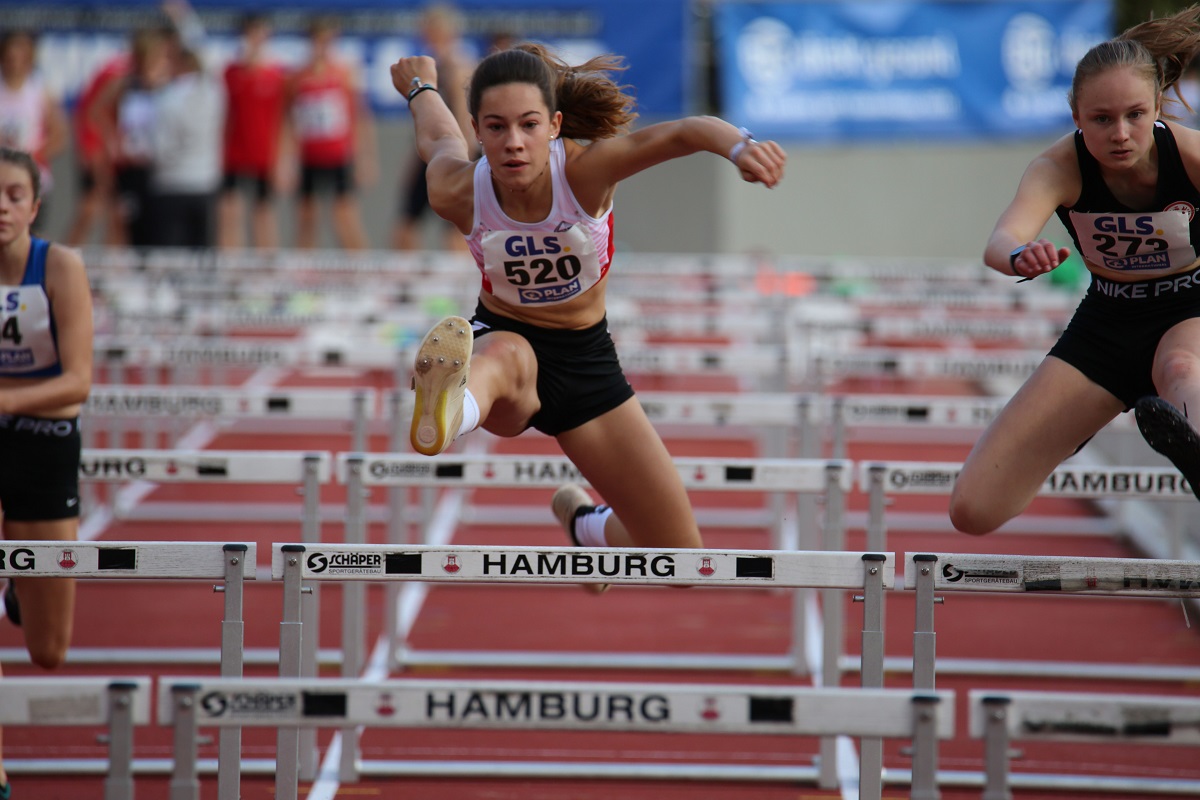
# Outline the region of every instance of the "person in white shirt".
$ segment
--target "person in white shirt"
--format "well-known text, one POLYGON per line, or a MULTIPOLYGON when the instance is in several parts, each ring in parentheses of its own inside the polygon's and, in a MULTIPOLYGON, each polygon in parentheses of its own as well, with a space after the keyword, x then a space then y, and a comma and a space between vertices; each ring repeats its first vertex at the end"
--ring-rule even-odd
POLYGON ((227 100, 223 82, 204 70, 198 56, 192 50, 182 49, 177 53, 175 75, 158 93, 155 99, 152 184, 156 235, 155 244, 160 246, 211 247, 216 243, 216 200, 223 173, 223 138, 227 100))

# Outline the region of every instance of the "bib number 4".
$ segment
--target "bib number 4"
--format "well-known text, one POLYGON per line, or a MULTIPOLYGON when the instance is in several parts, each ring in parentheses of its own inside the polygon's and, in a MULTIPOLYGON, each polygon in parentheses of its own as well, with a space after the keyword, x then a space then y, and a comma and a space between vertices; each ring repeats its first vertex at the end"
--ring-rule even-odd
POLYGON ((0 342, 10 342, 14 345, 19 346, 22 342, 23 338, 21 334, 17 316, 12 316, 5 320, 2 326, 0 326, 0 342))

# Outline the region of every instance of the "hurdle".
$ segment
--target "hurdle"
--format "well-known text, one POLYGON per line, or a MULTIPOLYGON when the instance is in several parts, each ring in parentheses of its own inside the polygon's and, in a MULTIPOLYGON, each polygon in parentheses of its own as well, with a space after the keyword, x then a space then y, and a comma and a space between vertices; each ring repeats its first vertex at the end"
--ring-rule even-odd
MULTIPOLYGON (((1172 467, 1152 467, 1064 464, 1053 470, 1038 490, 1037 497, 1056 497, 1099 501, 1140 500, 1195 502, 1195 497, 1181 474, 1172 467)), ((884 549, 886 534, 884 509, 887 496, 907 494, 949 495, 962 467, 959 462, 892 462, 864 461, 858 463, 857 484, 869 494, 868 548, 884 549)), ((1060 529, 1054 533, 1115 533, 1120 529, 1106 519, 1096 524, 1085 525, 1073 520, 1070 530, 1060 529)))
MULTIPOLYGON (((349 426, 349 450, 365 449, 368 422, 380 416, 378 392, 374 389, 272 388, 225 388, 173 385, 169 387, 131 385, 93 385, 80 415, 85 419, 84 429, 93 440, 100 423, 135 417, 144 420, 207 420, 228 423, 251 419, 259 431, 265 426, 272 431, 292 432, 302 429, 308 431, 314 421, 335 422, 341 431, 349 426)), ((143 448, 154 448, 143 431, 143 448)))
MULTIPOLYGON (((196 727, 378 727, 530 730, 647 731, 696 734, 840 735, 912 739, 915 754, 912 798, 936 799, 937 741, 954 736, 954 693, 926 693, 895 689, 835 689, 740 685, 724 685, 505 681, 393 680, 377 682, 331 679, 222 680, 201 678, 160 680, 159 722, 175 729, 175 772, 171 800, 197 800, 199 787, 194 765, 196 727)), ((515 777, 767 781, 814 781, 815 769, 808 767, 672 764, 420 761, 362 763, 363 775, 515 777)), ((298 797, 298 775, 281 760, 274 795, 282 800, 298 797)), ((876 775, 861 796, 865 800, 881 798, 881 785, 876 775)), ((231 800, 239 795, 220 793, 220 800, 231 800)))
MULTIPOLYGON (((335 477, 347 485, 349 501, 362 496, 369 487, 431 487, 439 489, 498 488, 556 488, 564 482, 587 483, 574 465, 563 456, 534 457, 444 454, 436 460, 389 454, 337 454, 335 477)), ((845 495, 851 488, 852 469, 845 460, 797 459, 748 459, 678 458, 673 461, 688 491, 756 491, 794 496, 810 494, 825 496, 824 550, 841 551, 844 535, 841 530, 845 495)), ((645 668, 655 659, 665 668, 783 670, 805 674, 802 632, 794 639, 790 655, 734 658, 715 663, 711 655, 685 656, 667 660, 605 654, 580 654, 561 666, 584 667, 592 666, 645 668)), ((361 507, 348 506, 345 543, 352 544, 365 542, 365 528, 361 507)), ((422 656, 400 642, 392 642, 390 666, 421 663, 422 656)), ((828 635, 840 633, 840 604, 830 602, 824 610, 828 635)), ((439 664, 480 664, 475 655, 462 662, 463 654, 439 653, 430 655, 439 664)), ((549 653, 513 654, 523 664, 546 664, 549 653)), ((804 596, 798 592, 794 609, 795 624, 803 624, 804 596)), ((772 536, 775 548, 788 538, 778 527, 772 536)), ((808 550, 816 549, 812 543, 806 543, 808 550)), ((861 584, 845 588, 862 589, 861 584)), ((393 504, 393 514, 401 510, 393 504)))
MULTIPOLYGON (((319 524, 319 485, 329 481, 332 471, 332 455, 326 452, 280 451, 192 450, 84 448, 81 453, 80 480, 86 483, 109 483, 134 482, 144 487, 162 483, 214 484, 268 484, 297 486, 303 497, 299 518, 302 526, 312 527, 319 524)), ((145 492, 139 491, 131 498, 114 497, 110 512, 116 519, 147 519, 159 521, 207 519, 211 521, 245 520, 264 517, 264 511, 252 511, 247 504, 225 504, 219 509, 192 504, 156 503, 151 511, 137 511, 135 507, 145 492)), ((287 510, 267 509, 266 518, 277 518, 284 512, 290 520, 298 516, 290 505, 287 510)))
POLYGON ((5 677, 0 682, 0 724, 5 727, 36 726, 106 726, 107 732, 108 758, 100 765, 78 760, 64 764, 62 760, 28 760, 6 759, 5 765, 9 775, 54 770, 66 771, 91 770, 105 774, 104 800, 134 800, 133 745, 134 727, 150 724, 151 682, 148 677, 5 677))
POLYGON ((354 367, 366 369, 390 369, 395 365, 396 349, 388 344, 372 343, 355 346, 348 343, 311 343, 306 341, 280 340, 253 337, 208 339, 201 337, 174 337, 165 341, 149 342, 129 338, 97 336, 93 353, 94 360, 101 366, 128 365, 161 367, 198 366, 217 367, 354 367))
POLYGON ((976 689, 969 692, 969 736, 985 741, 985 773, 982 800, 1013 800, 1013 788, 1141 793, 1158 795, 1175 794, 1192 797, 1200 796, 1200 781, 1177 778, 1128 778, 1104 776, 1087 777, 1058 774, 1010 773, 1010 742, 1023 740, 1084 742, 1100 745, 1141 744, 1187 746, 1200 746, 1200 698, 1194 697, 1061 692, 989 690, 976 689))
MULTIPOLYGON (((257 545, 253 543, 163 542, 129 541, 98 542, 23 540, 0 541, 0 557, 7 573, 23 578, 54 577, 60 578, 124 580, 218 580, 223 583, 213 589, 224 593, 224 616, 221 623, 220 672, 223 677, 237 677, 243 674, 244 618, 244 580, 256 578, 257 545)), ((220 744, 219 782, 223 786, 236 779, 240 769, 240 731, 222 732, 220 744)), ((9 681, 0 679, 0 688, 9 681)))
MULTIPOLYGON (((1034 592, 1060 596, 1105 595, 1140 597, 1183 598, 1200 597, 1200 562, 1157 559, 940 553, 910 553, 905 556, 905 588, 915 591, 916 602, 913 648, 913 685, 919 688, 933 688, 935 681, 936 634, 934 628, 935 593, 939 591, 960 591, 1024 593, 1034 592)), ((1154 672, 1131 665, 1121 667, 1120 676, 1156 678, 1154 672)), ((1105 672, 1082 665, 1071 665, 1070 675, 1105 677, 1105 672)), ((1194 670, 1172 672, 1175 679, 1196 678, 1199 673, 1194 670)), ((1010 667, 997 665, 991 674, 1014 674, 1010 667)))
MULTIPOLYGON (((561 584, 593 583, 781 588, 857 589, 863 591, 864 615, 862 635, 861 674, 863 686, 883 686, 883 636, 880 611, 884 589, 894 584, 894 566, 887 553, 821 552, 788 552, 753 550, 693 550, 440 546, 425 545, 303 544, 275 544, 272 553, 272 579, 284 581, 284 619, 281 625, 280 675, 284 677, 301 676, 303 627, 298 614, 303 581, 400 581, 534 583, 561 584)), ((840 602, 824 603, 835 623, 826 627, 822 684, 836 687, 840 681, 839 659, 842 615, 840 602)), ((361 668, 362 635, 360 626, 350 625, 343 629, 343 676, 356 675, 361 668)), ((347 781, 356 775, 357 735, 352 728, 343 733, 341 773, 347 781)), ((835 784, 836 754, 831 741, 822 743, 823 786, 835 784)), ((547 654, 524 655, 529 664, 563 666, 563 661, 553 664, 547 654)), ((454 658, 444 653, 435 663, 450 664, 454 658)), ((294 746, 288 745, 286 755, 290 759, 296 755, 294 746)), ((865 750, 863 764, 876 760, 865 750)), ((587 663, 595 666, 599 659, 592 656, 587 663)))

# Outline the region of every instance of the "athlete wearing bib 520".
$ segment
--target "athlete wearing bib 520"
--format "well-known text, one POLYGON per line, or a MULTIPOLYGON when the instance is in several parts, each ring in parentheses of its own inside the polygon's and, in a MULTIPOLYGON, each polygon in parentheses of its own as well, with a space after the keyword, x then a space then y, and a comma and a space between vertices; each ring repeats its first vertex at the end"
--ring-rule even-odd
POLYGON ((1200 439, 1188 416, 1200 407, 1200 194, 1200 133, 1175 122, 1163 105, 1173 103, 1182 69, 1200 50, 1200 6, 1144 23, 1092 49, 1078 62, 1069 99, 1078 131, 1057 141, 1028 166, 1013 200, 996 224, 983 258, 995 270, 1029 280, 1058 266, 1071 252, 1037 235, 1055 213, 1067 228, 1091 276, 1090 287, 1058 342, 972 449, 952 493, 950 515, 955 527, 970 533, 988 533, 1024 510, 1053 469, 1115 416, 1132 408, 1145 441, 1173 462, 1200 498, 1200 439))
POLYGON ((481 426, 501 436, 516 436, 531 426, 554 437, 582 475, 608 502, 599 506, 582 487, 569 483, 555 492, 551 507, 573 541, 582 546, 699 547, 702 541, 688 499, 670 456, 625 380, 605 319, 605 291, 613 254, 613 198, 619 181, 662 162, 705 150, 731 159, 746 181, 773 187, 782 177, 786 156, 775 142, 755 142, 747 133, 713 117, 692 117, 626 132, 634 120, 631 98, 610 77, 623 68, 619 59, 607 55, 573 68, 534 44, 490 54, 474 71, 466 101, 484 157, 473 163, 459 125, 438 93, 455 89, 438 85, 435 60, 423 56, 402 59, 392 67, 393 84, 410 102, 420 157, 427 163, 430 206, 464 235, 481 273, 481 290, 474 320, 449 317, 433 328, 421 344, 414 367, 415 406, 410 439, 417 452, 436 456, 462 434, 481 426))
MULTIPOLYGON (((32 237, 29 229, 39 209, 39 178, 36 164, 26 152, 0 148, 0 531, 7 540, 71 541, 77 538, 79 509, 78 480, 80 449, 78 414, 90 388, 92 365, 92 297, 82 261, 74 251, 32 237)), ((4 589, 4 607, 9 620, 22 626, 31 661, 47 669, 62 664, 71 638, 75 583, 66 578, 9 578, 4 589)), ((7 776, 0 761, 0 800, 8 796, 7 776)))

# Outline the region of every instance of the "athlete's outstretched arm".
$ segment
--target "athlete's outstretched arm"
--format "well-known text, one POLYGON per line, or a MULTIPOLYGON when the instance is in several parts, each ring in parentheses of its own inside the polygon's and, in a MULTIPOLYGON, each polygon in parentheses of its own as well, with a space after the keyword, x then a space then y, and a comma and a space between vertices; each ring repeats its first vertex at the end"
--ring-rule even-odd
MULTIPOLYGON (((713 116, 694 116, 647 126, 627 134, 594 142, 578 160, 578 169, 574 173, 584 172, 583 181, 592 178, 613 185, 654 165, 699 152, 710 152, 733 161, 746 181, 760 183, 770 188, 775 187, 783 177, 786 160, 785 151, 774 141, 755 142, 748 134, 725 121, 713 116)), ((576 186, 576 176, 572 175, 572 184, 576 186)))

